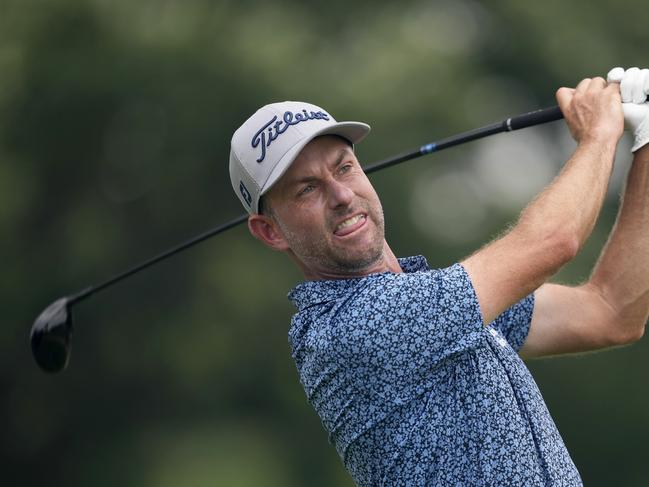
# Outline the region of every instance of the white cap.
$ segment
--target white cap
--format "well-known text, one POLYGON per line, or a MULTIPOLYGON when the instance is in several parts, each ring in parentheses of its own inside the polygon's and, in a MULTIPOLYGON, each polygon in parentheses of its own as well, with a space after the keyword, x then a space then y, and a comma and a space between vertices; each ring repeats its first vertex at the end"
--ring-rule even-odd
POLYGON ((232 137, 229 167, 231 182, 235 192, 249 213, 258 213, 259 198, 274 185, 291 165, 305 145, 317 136, 324 135, 339 135, 354 144, 362 140, 370 132, 370 126, 360 122, 338 122, 329 114, 320 107, 304 102, 285 101, 264 106, 258 110, 236 130, 232 137))

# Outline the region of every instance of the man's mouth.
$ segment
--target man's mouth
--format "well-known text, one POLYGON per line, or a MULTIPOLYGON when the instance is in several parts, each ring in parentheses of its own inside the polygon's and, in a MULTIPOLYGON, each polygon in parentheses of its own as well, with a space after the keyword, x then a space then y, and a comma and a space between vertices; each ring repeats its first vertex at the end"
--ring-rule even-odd
POLYGON ((358 214, 347 219, 338 224, 335 229, 334 234, 337 236, 344 236, 349 234, 361 227, 366 223, 367 218, 367 214, 358 214))

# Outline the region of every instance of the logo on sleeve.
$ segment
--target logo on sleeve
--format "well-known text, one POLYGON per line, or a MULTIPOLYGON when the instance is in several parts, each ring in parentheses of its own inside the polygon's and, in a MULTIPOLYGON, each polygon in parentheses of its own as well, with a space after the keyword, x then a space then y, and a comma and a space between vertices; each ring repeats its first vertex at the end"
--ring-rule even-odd
POLYGON ((490 327, 489 328, 489 332, 496 340, 501 347, 505 347, 508 343, 494 328, 490 327))

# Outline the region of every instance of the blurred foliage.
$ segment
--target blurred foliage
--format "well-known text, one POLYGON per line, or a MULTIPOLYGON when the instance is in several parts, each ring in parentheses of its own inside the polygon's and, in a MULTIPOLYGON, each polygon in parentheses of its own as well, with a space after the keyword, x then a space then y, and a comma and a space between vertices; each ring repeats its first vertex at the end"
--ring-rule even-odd
MULTIPOLYGON (((76 307, 76 331, 70 368, 60 376, 42 375, 31 359, 27 336, 33 318, 50 302, 242 212, 231 190, 227 168, 230 135, 259 105, 286 99, 307 100, 325 107, 339 119, 359 119, 373 124, 373 133, 357 150, 366 163, 462 130, 553 103, 554 90, 615 67, 645 64, 645 15, 641 0, 559 2, 473 1, 369 2, 153 0, 0 0, 0 250, 3 260, 0 298, 4 312, 0 360, 4 432, 0 444, 4 485, 133 485, 323 486, 352 484, 298 383, 286 336, 292 309, 284 294, 301 278, 288 260, 261 247, 241 226, 76 307)), ((562 123, 510 135, 501 135, 379 173, 372 179, 384 202, 390 243, 398 255, 424 253, 433 266, 447 266, 496 236, 554 175, 573 147, 562 123)), ((646 485, 647 391, 647 344, 609 352, 533 362, 530 366, 586 485, 646 485)), ((557 277, 575 283, 586 278, 615 217, 627 143, 601 220, 583 254, 557 277)))

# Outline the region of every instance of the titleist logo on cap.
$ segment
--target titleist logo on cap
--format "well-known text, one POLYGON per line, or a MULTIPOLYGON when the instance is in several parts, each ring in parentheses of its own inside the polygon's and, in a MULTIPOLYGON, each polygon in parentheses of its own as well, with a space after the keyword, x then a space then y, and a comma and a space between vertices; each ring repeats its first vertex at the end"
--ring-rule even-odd
POLYGON ((288 111, 284 112, 282 119, 278 120, 278 116, 275 116, 260 128, 254 135, 251 141, 252 148, 256 148, 260 145, 260 155, 255 161, 261 163, 264 159, 266 155, 266 150, 271 144, 275 140, 287 130, 291 126, 296 125, 302 122, 310 120, 330 120, 329 115, 323 111, 308 111, 304 109, 300 112, 296 112, 288 111))

